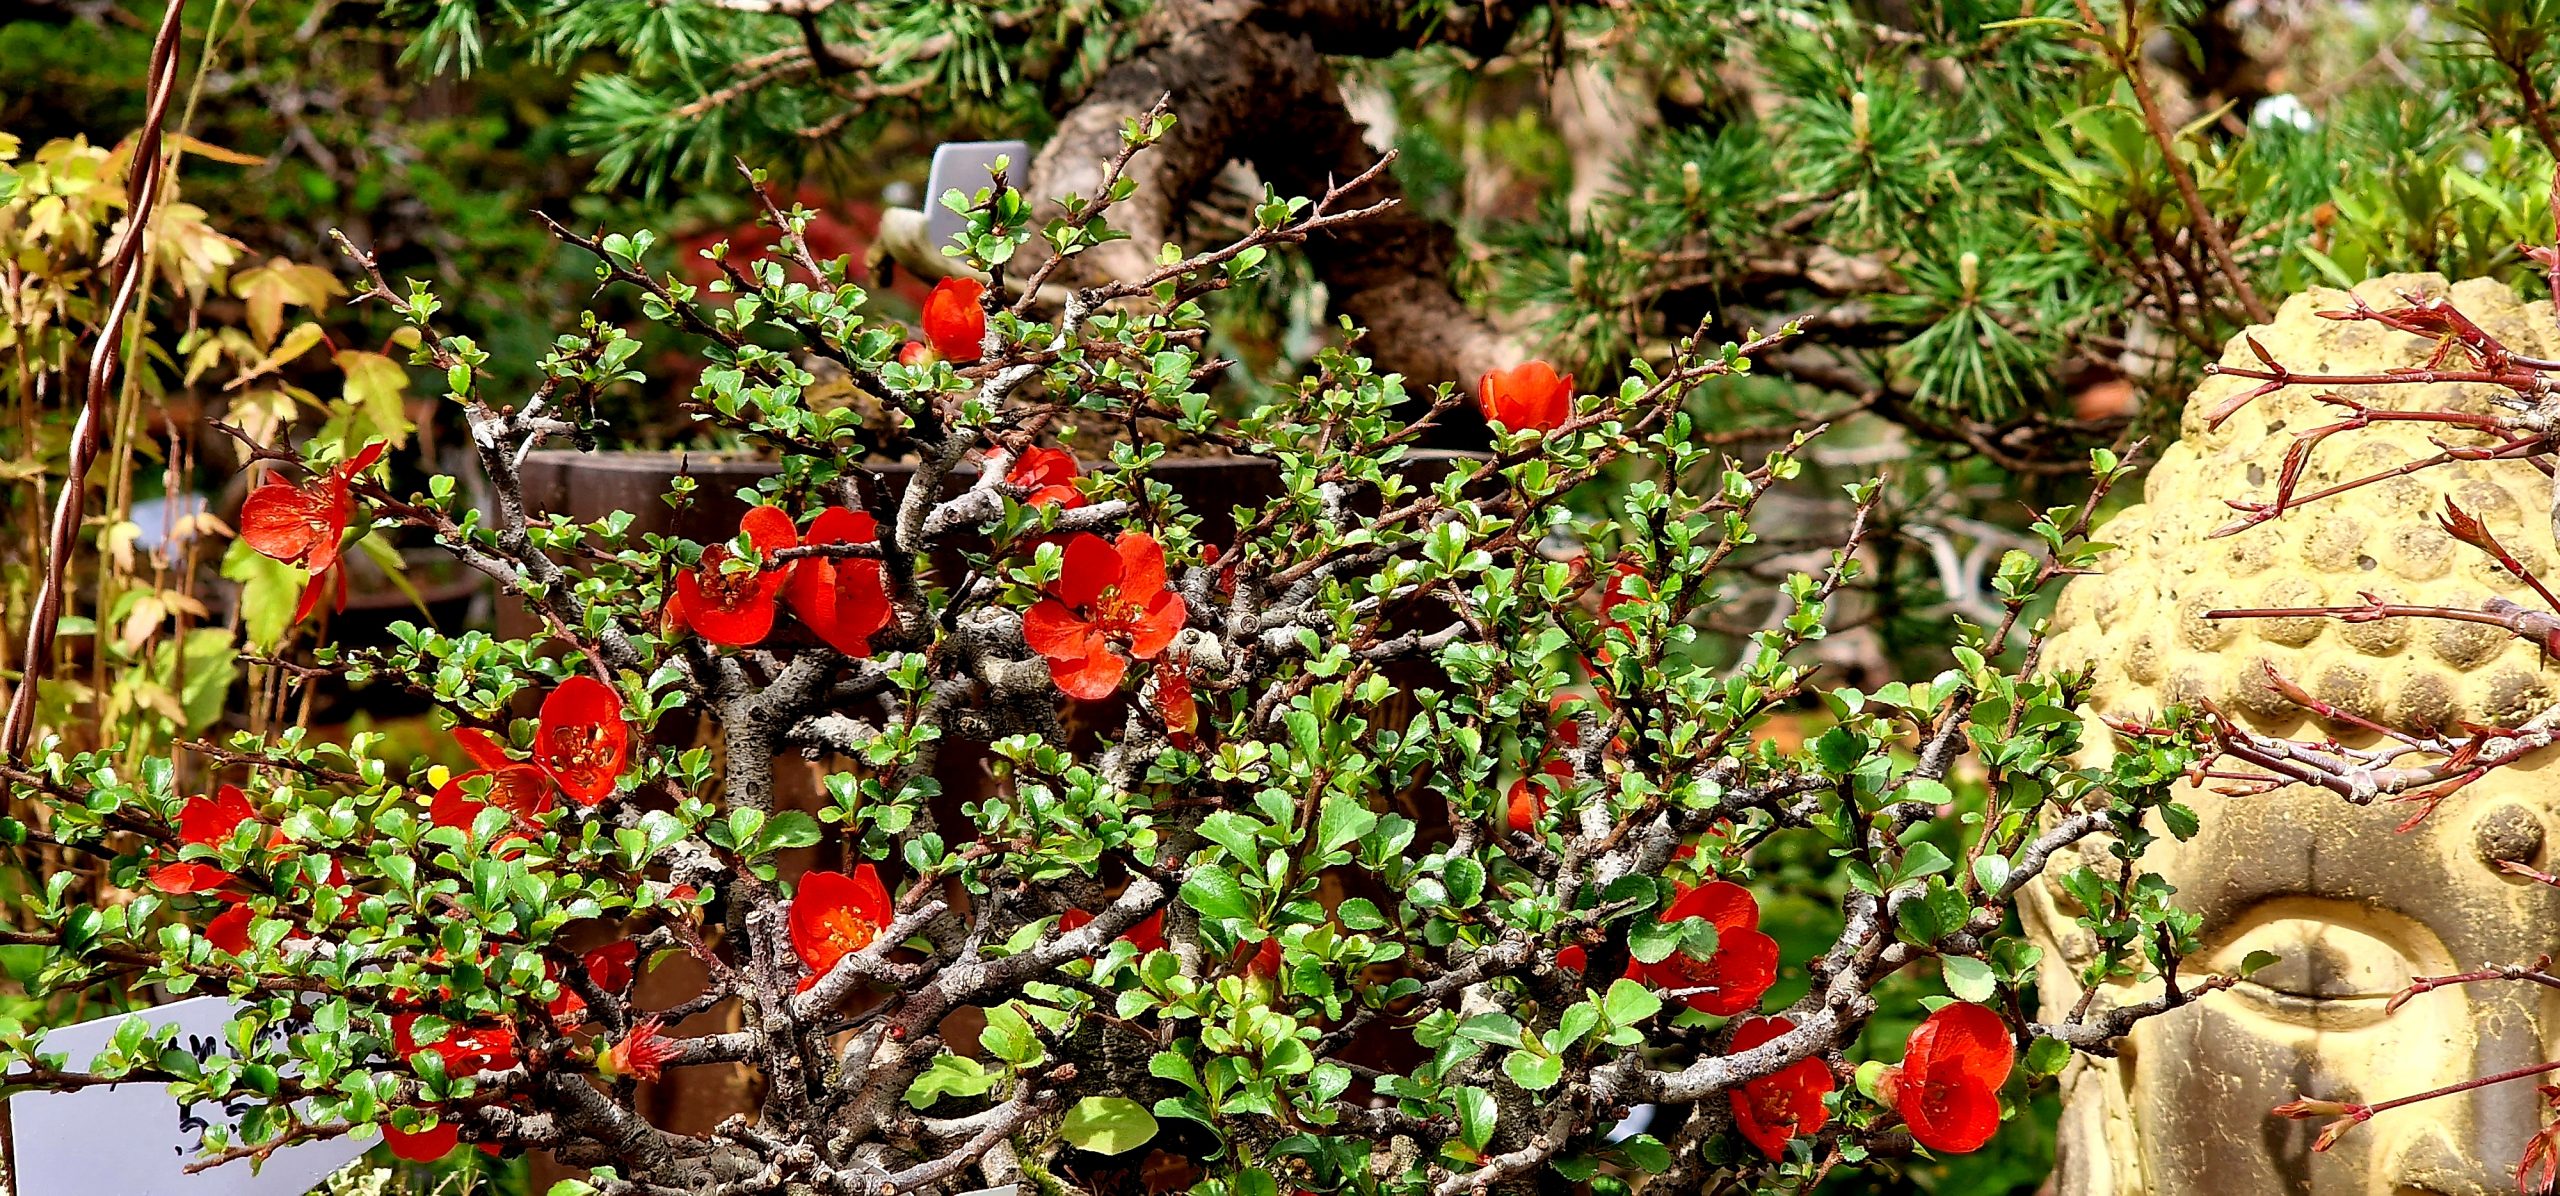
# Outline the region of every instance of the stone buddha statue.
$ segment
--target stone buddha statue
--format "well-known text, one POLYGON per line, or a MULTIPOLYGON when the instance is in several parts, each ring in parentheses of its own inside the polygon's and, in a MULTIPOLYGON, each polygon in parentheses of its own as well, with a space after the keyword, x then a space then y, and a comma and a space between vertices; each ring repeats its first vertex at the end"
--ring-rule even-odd
MULTIPOLYGON (((2501 1084, 2380 1114, 2322 1154, 2311 1149, 2322 1122, 2275 1119, 2269 1109, 2297 1097, 2374 1102, 2543 1061, 2560 1045, 2560 991, 2510 981, 2444 987, 2384 1010, 2413 979, 2560 954, 2560 889, 2502 872, 2501 860, 2551 871, 2560 796, 2548 759, 2535 757, 2471 783, 2403 832, 2418 807, 2385 800, 2363 807, 2300 785, 2242 798, 2187 791, 2203 829, 2187 843, 2164 838, 2141 861, 2176 885, 2178 905, 2202 916, 2204 949, 2182 972, 2226 972, 2260 949, 2281 959, 2231 989, 2138 1025, 2116 1059, 2078 1058, 2066 1069, 2056 1188, 2059 1196, 2299 1193, 2404 1196, 2513 1192, 2513 1166, 2542 1119, 2534 1081, 2501 1084)), ((2144 498, 2094 534, 2117 548, 2103 573, 2074 580, 2055 611, 2048 663, 2096 671, 2088 714, 2139 717, 2202 698, 2259 734, 2371 744, 2372 733, 2314 716, 2267 680, 2268 667, 2336 709, 2418 732, 2524 721, 2560 696, 2560 668, 2498 628, 2421 618, 2207 620, 2210 609, 2357 605, 2363 592, 2392 602, 2478 605, 2492 594, 2535 605, 2533 593, 2438 526, 2448 498, 2482 519, 2528 568, 2552 577, 2552 481, 2527 462, 2462 462, 2355 489, 2220 540, 2208 536, 2235 516, 2224 499, 2268 501, 2295 435, 2345 415, 2301 385, 2258 398, 2217 430, 2202 415, 2255 383, 2216 376, 2190 396, 2183 434, 2149 475, 2144 498)), ((2293 297, 2257 340, 2296 372, 2369 373, 2426 362, 2434 342, 2365 322, 2322 319, 2348 296, 2325 289, 2293 297)), ((2404 274, 2363 284, 2356 293, 2377 308, 2401 305, 2401 292, 2443 297, 2521 354, 2560 356, 2560 331, 2548 302, 2524 303, 2499 282, 2404 274)), ((2074 1007, 2092 945, 2055 880, 2081 863, 2108 864, 2102 844, 2085 844, 2025 894, 2021 917, 2046 952, 2039 985, 2047 1017, 2074 1007)), ((2388 469, 2482 437, 2440 425, 2401 422, 2342 432, 2318 444, 2300 493, 2388 469)), ((2434 385, 2331 389, 2377 407, 2490 410, 2491 387, 2434 385)), ((2109 984, 2095 1000, 2122 1005, 2157 991, 2109 984)), ((2235 338, 2224 362, 2255 367, 2257 358, 2235 338)))

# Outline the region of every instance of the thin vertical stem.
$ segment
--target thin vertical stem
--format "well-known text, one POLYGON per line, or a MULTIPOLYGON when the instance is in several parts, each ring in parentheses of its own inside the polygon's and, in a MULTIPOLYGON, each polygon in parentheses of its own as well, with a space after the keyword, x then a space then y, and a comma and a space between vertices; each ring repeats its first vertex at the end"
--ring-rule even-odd
POLYGON ((2162 153, 2165 165, 2198 233, 2251 321, 2262 324, 2272 322, 2272 316, 2239 266, 2219 223, 2204 203, 2193 176, 2176 152, 2174 135, 2132 50, 2136 28, 2131 7, 2133 0, 2127 0, 2123 43, 2109 36, 2087 0, 2074 0, 2091 38, 2099 43, 2132 89, 2149 133, 2162 153))

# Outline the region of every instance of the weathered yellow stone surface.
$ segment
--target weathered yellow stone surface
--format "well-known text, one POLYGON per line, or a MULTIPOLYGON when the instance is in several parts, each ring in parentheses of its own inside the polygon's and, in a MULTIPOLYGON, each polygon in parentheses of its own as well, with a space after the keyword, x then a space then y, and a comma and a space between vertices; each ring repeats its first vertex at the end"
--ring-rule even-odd
MULTIPOLYGON (((2067 1072, 2058 1189, 2062 1196, 2283 1192, 2388 1196, 2513 1191, 2512 1167, 2541 1118, 2533 1083, 2507 1084, 2379 1115, 2325 1155, 2309 1149, 2320 1123, 2273 1120, 2268 1109, 2295 1096, 2377 1101, 2548 1059, 2560 1036, 2560 995, 2525 984, 2440 989, 2385 1017, 2382 1005, 2413 979, 2560 951, 2560 891, 2499 872, 2500 858, 2550 869, 2549 831, 2560 803, 2543 758, 2475 783, 2409 833, 2396 830, 2413 808, 2385 801, 2363 809, 2300 786, 2253 798, 2187 793, 2205 828, 2189 843, 2162 842, 2142 862, 2178 886, 2178 905, 2203 914, 2206 950, 2184 969, 2190 976, 2230 969, 2251 950, 2274 950, 2284 961, 2224 994, 2140 1025, 2119 1059, 2075 1062, 2067 1072)), ((2493 593, 2537 605, 2533 593, 2437 525, 2448 497, 2484 520, 2518 558, 2553 581, 2552 482, 2528 462, 2460 462, 2357 489, 2222 540, 2208 537, 2236 516, 2223 499, 2267 501, 2295 435, 2343 416, 2301 385, 2260 398, 2216 430, 2202 414, 2255 383, 2217 376, 2191 395, 2181 441, 2165 450, 2138 504, 2106 523, 2096 538, 2119 546, 2103 574, 2074 580, 2057 607, 2049 663, 2096 670, 2090 714, 2141 716, 2203 698, 2259 733, 2371 743, 2371 734, 2322 723, 2267 684, 2268 666, 2335 706, 2412 731, 2523 721, 2560 695, 2560 671, 2502 630, 2428 619, 2207 621, 2212 608, 2355 605, 2366 592, 2394 602, 2476 606, 2493 593)), ((2425 362, 2433 343, 2370 323, 2323 320, 2346 296, 2322 289, 2290 299, 2257 340, 2296 372, 2368 373, 2425 362)), ((2523 354, 2560 357, 2560 334, 2548 302, 2522 303, 2501 283, 2402 274, 2357 288, 2373 307, 2399 306, 2398 291, 2452 297, 2465 314, 2523 354)), ((2429 424, 2387 423, 2325 439, 2304 474, 2303 492, 2395 467, 2486 437, 2429 424)), ((2040 984, 2047 1017, 2060 1017, 2082 997, 2076 974, 2092 949, 2067 898, 2049 883, 2030 889, 2023 916, 2048 953, 2040 984)), ((2495 387, 2436 385, 2337 388, 2377 407, 2489 411, 2495 387)), ((2097 843, 2047 873, 2111 863, 2097 843)), ((2097 1000, 2130 1001, 2156 992, 2109 985, 2097 1000)), ((2253 353, 2235 338, 2224 362, 2255 366, 2253 353)))

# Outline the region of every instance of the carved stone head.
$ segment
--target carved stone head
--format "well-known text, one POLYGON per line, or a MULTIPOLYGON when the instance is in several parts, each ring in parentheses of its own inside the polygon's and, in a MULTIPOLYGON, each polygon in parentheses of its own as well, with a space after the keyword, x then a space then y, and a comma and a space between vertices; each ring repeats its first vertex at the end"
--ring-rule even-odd
MULTIPOLYGON (((2363 808, 2303 786, 2245 798, 2187 791, 2203 830, 2184 844, 2164 838, 2142 861, 2176 885, 2178 904, 2203 916, 2205 949, 2186 972, 2225 972, 2259 949, 2282 960, 2226 992, 2139 1025, 2116 1060, 2078 1060, 2065 1072, 2058 1189, 2062 1196, 2300 1193, 2405 1196, 2513 1191, 2512 1169, 2540 1118, 2532 1083, 2499 1085, 2377 1116, 2324 1154, 2311 1150, 2321 1123, 2271 1118, 2270 1108, 2299 1096, 2372 1102, 2545 1060, 2560 1043, 2560 993, 2522 983, 2444 987, 2386 1017, 2384 1005, 2413 979, 2560 952, 2560 890, 2500 872, 2501 859, 2550 870, 2560 799, 2546 759, 2491 773, 2403 832, 2416 807, 2384 801, 2363 808)), ((2226 538, 2209 537, 2234 517, 2224 499, 2267 499, 2294 438, 2344 414, 2299 386, 2259 398, 2216 431, 2201 415, 2253 383, 2217 376, 2191 395, 2182 437, 2148 478, 2144 502, 2109 520, 2095 538, 2118 546, 2104 574, 2075 580, 2056 610, 2049 662, 2096 671, 2088 713, 2137 717, 2203 699, 2258 733, 2371 743, 2372 733, 2314 718, 2266 680, 2269 667, 2323 701, 2390 726, 2421 729, 2521 722, 2560 695, 2560 671, 2501 629, 2430 620, 2206 620, 2214 608, 2348 606, 2370 592, 2390 602, 2477 604, 2493 593, 2533 603, 2531 592, 2437 525, 2448 498, 2482 519, 2523 562, 2546 576, 2556 561, 2550 481, 2528 462, 2463 462, 2362 486, 2226 538)), ((2256 339, 2287 368, 2333 374, 2424 364, 2433 343, 2369 323, 2324 320, 2347 296, 2326 289, 2294 297, 2256 339)), ((2374 307, 2398 306, 2401 292, 2442 296, 2520 353, 2552 357, 2560 338, 2548 303, 2522 304, 2503 283, 2402 274, 2356 289, 2374 307)), ((2338 433, 2318 444, 2299 493, 2386 471, 2481 437, 2405 421, 2338 433)), ((2047 952, 2039 994, 2053 1017, 2083 998, 2077 971, 2092 949, 2056 879, 2078 864, 2107 865, 2103 846, 2087 845, 2080 860, 2060 860, 2025 897, 2026 925, 2047 952)), ((2379 407, 2489 410, 2491 387, 2365 387, 2347 395, 2379 407)), ((2151 994, 2111 984, 2095 1000, 2122 1003, 2151 994)), ((2249 347, 2235 339, 2224 361, 2255 366, 2249 347)))

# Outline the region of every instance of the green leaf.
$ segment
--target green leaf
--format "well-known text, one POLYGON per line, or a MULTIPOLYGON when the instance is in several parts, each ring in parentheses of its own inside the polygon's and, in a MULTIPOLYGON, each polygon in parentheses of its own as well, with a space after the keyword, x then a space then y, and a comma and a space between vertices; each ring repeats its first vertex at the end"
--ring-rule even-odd
POLYGON ((1254 914, 1253 905, 1234 876, 1214 865, 1198 867, 1179 889, 1181 899, 1205 918, 1215 920, 1252 921, 1254 914))
POLYGON ((2273 952, 2261 949, 2248 952, 2238 967, 2238 974, 2245 978, 2260 970, 2280 962, 2280 956, 2273 952))
POLYGON ((1492 1094, 1480 1088, 1465 1085, 1454 1092, 1460 1126, 1460 1141, 1469 1151, 1480 1153, 1491 1141, 1497 1124, 1498 1108, 1492 1094))
POLYGON ((1948 990, 1960 1000, 1976 1003, 1988 1002, 1996 990, 1996 977, 1990 965, 1981 960, 1970 957, 1949 955, 1941 959, 1942 972, 1948 990))
POLYGON ((1649 987, 1637 981, 1621 978, 1614 981, 1603 998, 1602 1010, 1613 1025, 1626 1026, 1640 1023, 1656 1015, 1662 1007, 1662 1000, 1649 987))
POLYGON ((998 1082, 999 1076, 988 1072, 978 1061, 962 1056, 945 1054, 936 1057, 924 1072, 915 1079, 904 1097, 911 1107, 920 1110, 927 1108, 943 1096, 975 1097, 988 1091, 998 1082))
POLYGON ((2025 1062, 2030 1075, 2041 1077, 2059 1074, 2071 1056, 2071 1048, 2061 1040, 2049 1037, 2038 1037, 2030 1045, 2026 1053, 2025 1062))
POLYGON ((1505 1057, 1503 1067, 1505 1074, 1521 1087, 1531 1091, 1543 1091, 1561 1081, 1565 1061, 1559 1056, 1536 1053, 1528 1050, 1518 1050, 1505 1057))
POLYGON ((1379 816, 1355 799, 1336 797, 1326 801, 1319 818, 1318 836, 1322 852, 1334 852, 1365 837, 1375 830, 1379 816))
POLYGON ((1146 1108, 1134 1100, 1109 1096, 1087 1096, 1070 1108, 1060 1128, 1061 1137, 1075 1148, 1102 1155, 1118 1155, 1151 1141, 1158 1131, 1158 1122, 1146 1108))

